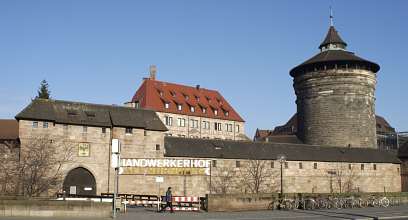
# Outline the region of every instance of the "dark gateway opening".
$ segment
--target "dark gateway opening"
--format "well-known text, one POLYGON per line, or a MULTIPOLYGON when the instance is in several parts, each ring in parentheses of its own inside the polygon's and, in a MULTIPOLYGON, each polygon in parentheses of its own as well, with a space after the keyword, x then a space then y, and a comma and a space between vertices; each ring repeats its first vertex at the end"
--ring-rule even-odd
POLYGON ((65 191, 66 195, 96 195, 96 182, 94 177, 87 169, 80 167, 79 167, 70 171, 67 175, 64 181, 63 186, 63 190, 65 191))

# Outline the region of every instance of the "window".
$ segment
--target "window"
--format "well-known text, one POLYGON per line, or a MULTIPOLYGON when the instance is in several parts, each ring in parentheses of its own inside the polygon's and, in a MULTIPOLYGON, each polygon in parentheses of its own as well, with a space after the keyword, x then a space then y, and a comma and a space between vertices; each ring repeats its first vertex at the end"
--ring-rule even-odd
POLYGON ((275 168, 274 163, 272 160, 271 164, 271 168, 275 168))
POLYGON ((156 144, 156 151, 159 151, 160 149, 160 145, 158 144, 156 144))
POLYGON ((187 101, 189 98, 189 96, 188 95, 184 95, 184 97, 187 101))
POLYGON ((200 101, 200 97, 195 95, 195 99, 199 102, 200 101))
POLYGON ((174 97, 176 96, 176 93, 174 91, 170 91, 171 96, 174 97))
POLYGON ((214 115, 218 115, 218 110, 214 109, 214 115))
POLYGON ((181 104, 177 104, 177 108, 180 112, 182 109, 182 105, 181 104))
POLYGON ((236 133, 240 132, 240 126, 238 125, 235 126, 235 131, 236 133))
POLYGON ((288 169, 288 162, 285 162, 285 169, 288 169))
POLYGON ((82 128, 82 132, 85 133, 87 133, 87 126, 83 126, 82 128))
POLYGON ((32 126, 34 128, 38 128, 38 122, 37 121, 33 121, 32 126))
POLYGON ((193 128, 198 128, 198 120, 191 119, 190 122, 190 127, 193 128))
POLYGON ((207 109, 203 107, 202 110, 203 113, 206 114, 206 111, 207 109))
POLYGON ((202 128, 205 129, 210 129, 210 122, 208 121, 203 121, 202 124, 202 128))
POLYGON ((190 109, 191 112, 195 112, 195 107, 191 106, 190 109))
POLYGON ((314 163, 314 169, 317 169, 317 163, 314 163))
POLYGON ((222 124, 220 123, 215 122, 214 125, 214 130, 218 131, 222 131, 222 124))
POLYGON ((106 132, 106 128, 102 128, 102 133, 105 134, 106 132))
POLYGON ((229 112, 227 111, 225 111, 224 114, 225 116, 229 116, 229 112))
POLYGON ((132 128, 125 128, 125 133, 128 134, 132 134, 133 132, 132 128))
POLYGON ((226 125, 226 129, 228 132, 232 132, 233 126, 232 124, 224 124, 226 125))
MULTIPOLYGON (((147 136, 147 132, 148 131, 144 130, 144 136, 147 136)), ((171 134, 168 135, 171 136, 171 134)))
POLYGON ((348 164, 350 165, 348 167, 350 171, 352 168, 352 164, 348 164))
POLYGON ((173 122, 172 117, 169 116, 165 116, 165 124, 168 126, 172 126, 172 120, 173 122))
POLYGON ((212 160, 212 167, 217 167, 217 161, 216 160, 212 160))
POLYGON ((299 162, 299 169, 303 169, 303 165, 302 162, 299 162))
POLYGON ((185 127, 185 119, 183 118, 177 118, 177 126, 181 127, 185 127))
POLYGON ((166 101, 165 106, 165 108, 168 109, 170 104, 171 103, 167 103, 166 101))
POLYGON ((400 168, 397 168, 397 173, 400 173, 400 168))
POLYGON ((43 128, 48 128, 48 122, 43 122, 43 128))
POLYGON ((136 101, 135 104, 135 108, 140 108, 140 105, 138 101, 136 101))
POLYGON ((373 170, 377 170, 377 168, 376 164, 373 164, 373 170))
POLYGON ((241 167, 240 161, 236 161, 236 167, 241 167))
POLYGON ((364 170, 364 164, 361 164, 361 170, 364 170))

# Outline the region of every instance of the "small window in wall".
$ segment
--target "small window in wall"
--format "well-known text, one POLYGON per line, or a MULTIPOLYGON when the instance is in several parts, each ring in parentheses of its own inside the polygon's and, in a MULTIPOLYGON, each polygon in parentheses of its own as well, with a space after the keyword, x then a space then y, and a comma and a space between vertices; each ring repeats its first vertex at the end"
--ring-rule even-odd
POLYGON ((364 170, 364 164, 361 164, 361 170, 364 170))
POLYGON ((106 128, 102 128, 102 133, 105 134, 106 134, 106 128))
POLYGON ((85 126, 82 126, 82 131, 83 133, 87 133, 87 128, 89 127, 85 126))
POLYGON ((164 104, 166 109, 168 109, 170 105, 171 104, 166 102, 165 104, 164 104))
POLYGON ((179 104, 178 103, 177 108, 180 112, 182 110, 182 106, 183 105, 179 104))
POLYGON ((236 161, 236 167, 241 167, 241 165, 240 161, 236 161))
POLYGON ((32 126, 34 128, 38 128, 38 122, 37 121, 33 121, 32 126))
POLYGON ((397 173, 400 173, 400 168, 397 168, 397 173))
POLYGON ((217 161, 216 160, 212 160, 212 167, 217 167, 217 161))
POLYGON ((285 169, 288 169, 288 162, 283 163, 285 164, 285 169))
POLYGON ((375 164, 373 164, 373 170, 377 170, 377 165, 375 164))
POLYGON ((191 106, 190 109, 191 112, 195 112, 195 107, 191 106))
POLYGON ((352 164, 349 164, 348 167, 350 171, 352 168, 352 164))
POLYGON ((276 167, 274 166, 274 162, 272 160, 271 164, 271 168, 272 168, 276 167))
POLYGON ((240 126, 238 125, 235 126, 235 131, 236 133, 240 132, 240 126))
POLYGON ((43 122, 43 128, 48 128, 48 124, 49 126, 48 122, 43 122))
POLYGON ((135 108, 140 108, 140 105, 138 101, 136 101, 135 104, 135 108))
POLYGON ((125 133, 128 134, 132 134, 133 133, 133 129, 131 128, 125 128, 125 133))
MULTIPOLYGON (((144 136, 147 136, 147 132, 148 131, 144 130, 144 136)), ((168 135, 171 136, 171 134, 168 135)))
POLYGON ((314 169, 317 169, 317 163, 314 163, 314 169))
POLYGON ((165 116, 165 124, 168 126, 172 126, 172 117, 168 116, 165 116))
POLYGON ((160 149, 160 144, 156 144, 156 151, 159 151, 160 149))
POLYGON ((302 162, 299 162, 299 169, 303 169, 303 165, 302 162))

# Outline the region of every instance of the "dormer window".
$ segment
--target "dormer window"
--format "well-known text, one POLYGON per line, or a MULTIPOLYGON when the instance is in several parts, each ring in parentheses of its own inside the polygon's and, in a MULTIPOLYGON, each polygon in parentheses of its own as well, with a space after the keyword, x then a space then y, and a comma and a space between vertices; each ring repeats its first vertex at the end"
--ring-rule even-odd
POLYGON ((169 107, 170 103, 167 102, 165 103, 164 104, 165 109, 169 109, 169 107))
POLYGON ((229 112, 227 111, 225 111, 224 114, 225 116, 229 116, 229 112))
POLYGON ((189 98, 189 96, 188 95, 184 95, 185 100, 188 100, 189 98))
POLYGON ((191 112, 195 112, 195 107, 194 106, 190 106, 190 110, 191 112))
POLYGON ((182 105, 181 104, 177 104, 177 108, 180 112, 182 109, 182 105))
POLYGON ((174 97, 176 96, 176 93, 174 91, 170 91, 171 96, 174 97))
POLYGON ((203 107, 202 110, 203 113, 206 114, 207 109, 203 107))
POLYGON ((218 110, 216 109, 214 109, 214 115, 218 115, 218 110))
POLYGON ((200 97, 199 96, 195 96, 195 99, 199 102, 200 101, 200 97))

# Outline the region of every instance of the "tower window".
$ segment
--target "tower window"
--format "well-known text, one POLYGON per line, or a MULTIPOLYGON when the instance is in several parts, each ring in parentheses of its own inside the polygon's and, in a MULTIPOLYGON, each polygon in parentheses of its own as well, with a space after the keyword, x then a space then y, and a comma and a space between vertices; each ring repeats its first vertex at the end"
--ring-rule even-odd
POLYGON ((276 167, 274 166, 274 162, 272 160, 271 164, 271 168, 272 168, 276 167))
POLYGON ((377 168, 376 164, 373 164, 373 170, 377 170, 377 168))
POLYGON ((126 128, 125 131, 126 134, 132 134, 133 132, 132 128, 126 128))
POLYGON ((160 145, 158 144, 156 144, 156 151, 159 151, 160 149, 160 145))
POLYGON ((236 161, 236 167, 241 167, 241 165, 240 161, 236 161))
POLYGON ((361 170, 364 170, 364 164, 361 164, 361 170))
POLYGON ((314 163, 314 169, 317 169, 317 163, 314 163))
POLYGON ((37 121, 33 121, 32 126, 34 128, 38 128, 38 122, 37 121))
POLYGON ((299 169, 303 169, 303 165, 300 161, 299 164, 299 169))
POLYGON ((102 133, 105 134, 106 132, 106 128, 103 127, 102 129, 102 133))
POLYGON ((48 128, 48 122, 43 122, 43 128, 48 128))
POLYGON ((87 126, 83 126, 82 128, 82 132, 85 133, 87 133, 87 126))
POLYGON ((285 169, 288 169, 288 162, 286 162, 284 163, 285 169))

